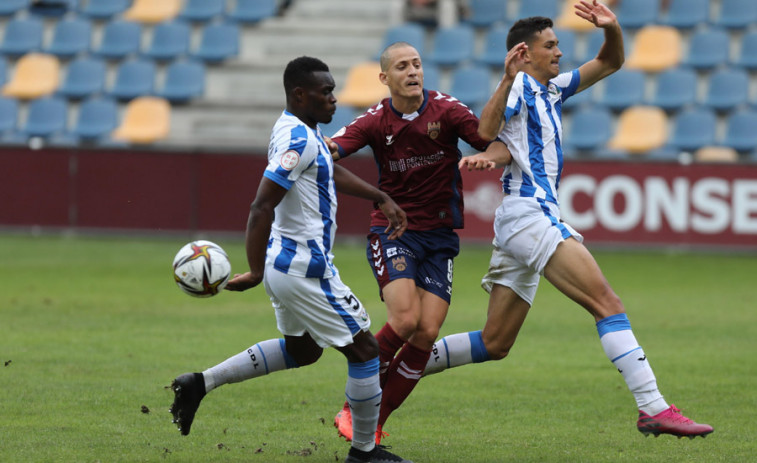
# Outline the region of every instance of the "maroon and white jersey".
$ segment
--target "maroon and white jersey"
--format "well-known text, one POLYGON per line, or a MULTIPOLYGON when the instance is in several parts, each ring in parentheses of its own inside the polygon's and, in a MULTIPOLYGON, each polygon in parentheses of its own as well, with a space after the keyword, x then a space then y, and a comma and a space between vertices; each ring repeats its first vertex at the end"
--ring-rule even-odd
MULTIPOLYGON (((379 172, 379 188, 390 196, 407 213, 408 229, 417 230, 429 230, 439 228, 463 228, 463 217, 462 178, 457 164, 462 155, 458 148, 458 140, 462 139, 476 149, 484 151, 488 143, 477 134, 479 120, 467 107, 455 98, 437 91, 424 90, 424 102, 418 111, 412 114, 402 114, 393 108, 391 98, 387 98, 369 109, 333 136, 332 140, 338 144, 340 157, 348 156, 367 145, 371 147, 379 172)), ((388 221, 378 207, 374 207, 371 217, 371 226, 388 226, 388 221)))

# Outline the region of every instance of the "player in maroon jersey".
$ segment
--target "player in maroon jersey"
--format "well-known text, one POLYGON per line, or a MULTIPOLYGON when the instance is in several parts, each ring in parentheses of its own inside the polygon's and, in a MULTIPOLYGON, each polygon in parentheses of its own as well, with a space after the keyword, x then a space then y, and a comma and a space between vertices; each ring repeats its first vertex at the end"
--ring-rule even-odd
MULTIPOLYGON (((388 312, 388 321, 376 335, 380 347, 381 384, 384 389, 376 441, 382 438, 381 428, 392 411, 399 407, 420 379, 450 304, 454 258, 459 253, 459 239, 455 229, 463 228, 463 188, 458 163, 462 156, 457 141, 462 139, 477 150, 506 150, 505 144, 498 141, 489 143, 477 134, 479 121, 469 108, 453 97, 434 90, 423 89, 423 64, 417 50, 408 43, 398 42, 388 46, 382 53, 380 79, 389 88, 390 96, 368 110, 333 136, 331 146, 335 158, 344 158, 367 145, 372 148, 379 172, 378 188, 392 197, 407 214, 408 229, 400 239, 388 240, 386 218, 377 207, 372 211, 367 254, 388 312)), ((347 404, 335 417, 335 425, 347 440, 351 440, 352 424, 349 408, 347 404)))

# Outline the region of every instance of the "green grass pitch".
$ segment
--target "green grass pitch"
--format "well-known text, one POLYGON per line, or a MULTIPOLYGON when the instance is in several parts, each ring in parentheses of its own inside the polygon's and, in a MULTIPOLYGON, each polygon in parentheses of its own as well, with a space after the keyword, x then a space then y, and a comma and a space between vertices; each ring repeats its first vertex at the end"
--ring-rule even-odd
MULTIPOLYGON (((331 421, 342 404, 346 367, 343 356, 330 349, 316 365, 219 388, 204 399, 189 437, 180 436, 167 412, 173 395, 166 387, 177 374, 205 369, 265 338, 279 337, 270 305, 262 286, 243 294, 226 292, 212 299, 194 299, 181 292, 172 281, 170 265, 175 252, 189 239, 155 239, 36 237, 4 234, 0 242, 0 462, 342 462, 349 446, 337 437, 331 421)), ((386 423, 387 443, 399 454, 418 463, 572 462, 753 462, 756 454, 757 366, 756 256, 626 251, 596 251, 597 258, 611 284, 623 300, 636 335, 648 355, 664 396, 694 419, 715 426, 715 432, 705 439, 645 438, 635 429, 636 407, 621 378, 603 354, 590 316, 543 281, 530 315, 510 356, 502 361, 462 367, 423 379, 409 399, 386 423)), ((442 334, 480 329, 485 319, 487 296, 478 284, 489 260, 489 247, 465 245, 456 263, 453 303, 442 334)), ((335 260, 345 280, 368 308, 375 332, 385 321, 385 313, 360 243, 338 245, 335 260)), ((235 272, 246 269, 241 238, 207 236, 229 251, 235 272)))

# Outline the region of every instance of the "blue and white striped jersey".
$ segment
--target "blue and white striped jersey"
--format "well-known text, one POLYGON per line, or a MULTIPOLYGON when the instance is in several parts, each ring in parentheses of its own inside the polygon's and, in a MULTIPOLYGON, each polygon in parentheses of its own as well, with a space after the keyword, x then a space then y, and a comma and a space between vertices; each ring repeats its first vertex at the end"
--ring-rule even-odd
POLYGON ((578 69, 558 75, 546 87, 524 72, 517 74, 509 95, 505 113, 506 123, 500 135, 507 145, 513 156, 513 162, 505 167, 502 177, 503 189, 506 194, 522 197, 534 197, 558 205, 557 191, 563 165, 561 108, 564 101, 575 93, 580 81, 580 75, 578 69))
POLYGON ((329 150, 323 139, 320 128, 313 129, 285 110, 274 126, 268 151, 268 164, 264 176, 288 190, 282 201, 277 205, 268 246, 267 259, 273 260, 274 268, 289 275, 315 278, 329 278, 338 272, 333 264, 332 246, 336 230, 337 197, 333 176, 333 161, 329 150))

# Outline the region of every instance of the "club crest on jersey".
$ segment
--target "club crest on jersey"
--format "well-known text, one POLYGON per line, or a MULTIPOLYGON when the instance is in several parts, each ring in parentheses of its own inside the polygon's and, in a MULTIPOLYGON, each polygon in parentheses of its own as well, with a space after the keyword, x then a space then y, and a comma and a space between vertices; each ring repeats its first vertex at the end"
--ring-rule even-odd
POLYGON ((400 257, 393 258, 391 261, 394 268, 398 271, 402 271, 406 270, 407 266, 407 264, 406 260, 404 256, 398 256, 400 257))
POLYGON ((438 122, 429 122, 427 125, 427 132, 429 136, 432 140, 435 140, 438 136, 440 132, 441 128, 441 123, 437 121, 438 122))
POLYGON ((282 154, 280 162, 281 167, 286 170, 290 171, 298 165, 300 158, 299 154, 296 151, 290 150, 282 154))

